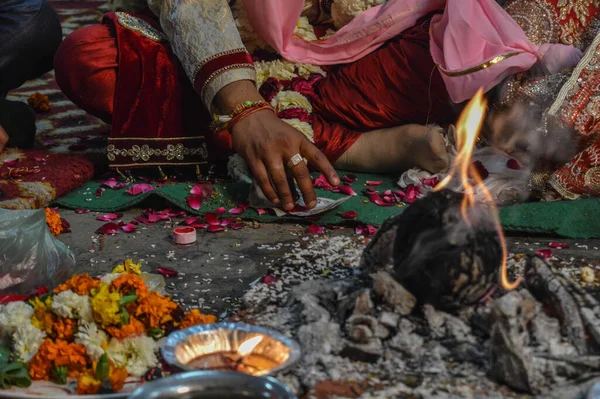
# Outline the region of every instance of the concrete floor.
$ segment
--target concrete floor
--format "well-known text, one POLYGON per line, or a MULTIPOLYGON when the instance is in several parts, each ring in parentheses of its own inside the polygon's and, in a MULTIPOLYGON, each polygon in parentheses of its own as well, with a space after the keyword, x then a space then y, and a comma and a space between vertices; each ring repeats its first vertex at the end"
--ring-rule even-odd
MULTIPOLYGON (((151 227, 139 223, 137 232, 128 234, 121 232, 113 236, 106 236, 102 239, 94 232, 106 222, 96 221, 96 213, 78 214, 70 210, 61 210, 61 214, 71 225, 72 232, 60 236, 61 240, 71 247, 76 256, 78 267, 76 273, 102 274, 111 271, 112 267, 127 258, 143 261, 143 270, 153 272, 159 267, 166 267, 178 271, 181 276, 167 279, 170 293, 183 300, 185 304, 193 306, 201 305, 205 311, 223 316, 234 307, 237 301, 253 282, 265 275, 270 264, 277 261, 286 251, 285 245, 273 250, 271 244, 292 242, 304 238, 305 226, 286 224, 264 224, 257 228, 247 227, 241 230, 216 233, 199 232, 197 244, 187 247, 174 246, 169 238, 172 227, 183 219, 178 219, 173 222, 159 222, 151 227)), ((546 248, 549 242, 556 241, 569 244, 569 249, 553 250, 555 254, 578 265, 600 265, 600 240, 564 240, 530 237, 508 237, 509 252, 528 254, 546 248)), ((139 209, 133 209, 124 213, 122 220, 127 223, 143 212, 139 209)), ((354 234, 350 228, 345 230, 328 231, 328 235, 354 234)))

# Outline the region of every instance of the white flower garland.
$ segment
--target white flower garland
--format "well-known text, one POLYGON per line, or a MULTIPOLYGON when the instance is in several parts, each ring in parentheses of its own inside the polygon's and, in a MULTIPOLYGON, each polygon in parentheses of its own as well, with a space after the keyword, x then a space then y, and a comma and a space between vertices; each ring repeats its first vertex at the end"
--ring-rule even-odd
POLYGON ((336 28, 339 29, 351 22, 354 18, 372 7, 380 5, 386 2, 388 0, 334 0, 331 6, 331 14, 333 23, 336 28))
POLYGON ((107 349, 107 353, 110 359, 114 362, 117 367, 125 367, 130 375, 137 377, 143 376, 150 368, 158 366, 159 362, 157 356, 159 344, 150 337, 146 336, 138 336, 134 337, 129 337, 122 340, 112 338, 107 349))

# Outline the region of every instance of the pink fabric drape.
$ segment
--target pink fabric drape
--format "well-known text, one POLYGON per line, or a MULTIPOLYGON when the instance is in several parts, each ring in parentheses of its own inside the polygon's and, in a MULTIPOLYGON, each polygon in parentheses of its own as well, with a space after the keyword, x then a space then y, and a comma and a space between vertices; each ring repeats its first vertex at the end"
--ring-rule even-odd
POLYGON ((438 16, 432 21, 430 47, 434 62, 446 73, 442 75, 452 100, 457 103, 470 99, 480 87, 487 91, 511 74, 529 69, 539 60, 549 73, 573 66, 581 59, 581 52, 574 47, 561 45, 545 45, 538 47, 533 45, 519 26, 494 0, 389 0, 384 4, 367 10, 326 40, 307 42, 292 35, 302 11, 304 0, 244 0, 244 5, 252 25, 259 35, 289 61, 325 65, 350 63, 372 52, 388 40, 398 35, 414 25, 418 19, 433 11, 445 8, 443 16, 438 16), (500 61, 489 63, 500 56, 500 61), (487 63, 485 68, 477 68, 487 63))

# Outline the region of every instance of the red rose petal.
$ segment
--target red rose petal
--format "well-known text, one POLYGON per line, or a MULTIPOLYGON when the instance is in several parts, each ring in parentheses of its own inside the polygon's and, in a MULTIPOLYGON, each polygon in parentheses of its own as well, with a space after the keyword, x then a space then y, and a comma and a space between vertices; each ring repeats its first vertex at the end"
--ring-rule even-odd
POLYGON ((509 159, 507 162, 507 167, 510 169, 516 170, 520 170, 521 168, 521 166, 517 160, 513 159, 509 159))
POLYGON ((193 186, 191 190, 190 189, 190 194, 194 195, 198 195, 203 199, 209 198, 213 193, 213 187, 211 183, 201 183, 193 186))
POLYGON ((439 178, 436 176, 429 178, 425 178, 421 179, 421 182, 424 186, 434 188, 439 182, 439 178))
POLYGON ((133 196, 148 192, 154 190, 154 187, 148 184, 144 183, 138 183, 140 184, 135 184, 131 186, 127 191, 126 189, 126 193, 133 196))
POLYGON ((227 218, 221 220, 220 225, 225 227, 228 226, 236 221, 235 219, 227 218))
POLYGON ((123 226, 121 227, 124 232, 129 233, 135 232, 136 228, 136 227, 134 224, 130 223, 123 226))
POLYGON ((49 288, 44 286, 40 286, 31 291, 31 296, 38 297, 42 296, 48 293, 49 293, 49 288))
POLYGON ((267 214, 267 211, 264 209, 259 208, 255 208, 255 210, 259 215, 263 215, 267 214))
POLYGON ((278 280, 273 276, 269 275, 267 275, 262 278, 262 283, 269 285, 274 283, 278 280))
POLYGON ((119 231, 120 226, 113 222, 109 222, 100 227, 96 232, 98 233, 96 234, 101 234, 110 235, 117 234, 119 231))
POLYGON ((316 178, 313 184, 315 188, 320 188, 326 190, 330 190, 334 187, 333 186, 329 184, 329 183, 323 174, 320 175, 320 176, 316 178))
POLYGON ((402 200, 407 203, 414 203, 417 199, 420 194, 420 187, 417 186, 413 184, 410 185, 405 188, 405 196, 402 200))
POLYGON ((208 232, 214 233, 223 231, 226 229, 222 226, 218 225, 210 225, 207 229, 208 232))
POLYGON ((112 213, 113 214, 109 214, 101 215, 96 217, 96 220, 101 221, 109 221, 116 220, 122 217, 124 215, 120 214, 116 214, 112 213))
POLYGON ((150 225, 151 225, 155 223, 151 223, 147 218, 142 216, 138 216, 137 218, 136 216, 136 220, 142 223, 150 225))
POLYGON ((61 217, 61 221, 62 231, 63 229, 62 233, 69 233, 71 232, 70 227, 71 227, 69 222, 66 220, 62 218, 61 217))
POLYGON ((547 259, 552 257, 553 255, 552 250, 548 249, 542 249, 544 250, 540 250, 536 251, 536 255, 540 256, 547 259))
POLYGON ((351 187, 341 185, 343 186, 340 186, 336 187, 340 193, 352 196, 356 196, 357 194, 351 187))
POLYGON ((220 226, 221 224, 220 220, 217 217, 214 213, 206 213, 204 216, 204 218, 205 222, 212 226, 220 226))
POLYGON ((237 230, 241 229, 246 225, 242 222, 238 222, 231 224, 229 227, 233 230, 237 230))
POLYGON ((80 214, 86 214, 90 212, 90 210, 88 209, 77 209, 76 208, 75 213, 80 214))
MULTIPOLYGON (((476 161, 471 164, 470 171, 469 169, 470 174, 475 173, 477 173, 479 177, 481 180, 485 180, 489 175, 489 173, 481 161, 476 161)), ((473 178, 472 174, 470 177, 473 178)))
POLYGON ((156 270, 156 272, 167 278, 173 277, 177 277, 178 276, 178 272, 172 269, 167 268, 163 267, 157 267, 156 270))
POLYGON ((13 294, 0 294, 0 304, 4 305, 12 302, 25 301, 29 299, 29 296, 25 295, 13 294))
POLYGON ((95 195, 98 197, 101 197, 103 194, 103 190, 100 188, 99 188, 95 191, 95 195))
POLYGON ((342 180, 345 184, 350 185, 354 183, 357 179, 357 177, 353 174, 347 174, 349 175, 344 175, 342 178, 342 180))
POLYGON ((188 195, 186 198, 187 203, 190 208, 195 210, 199 210, 202 204, 203 200, 200 195, 195 195, 191 194, 193 195, 188 195))
POLYGON ((138 221, 136 220, 132 220, 130 223, 136 226, 138 225, 138 221))
POLYGON ((201 229, 206 229, 210 226, 208 224, 204 223, 195 223, 189 226, 192 227, 198 230, 201 229))
POLYGON ((187 219, 184 221, 184 224, 189 225, 194 223, 200 218, 196 217, 192 217, 187 219))
POLYGON ((356 211, 347 211, 342 213, 342 218, 347 219, 355 219, 358 215, 356 211))
POLYGON ((15 167, 17 165, 18 161, 17 159, 12 159, 10 160, 6 160, 3 162, 5 167, 15 167))
POLYGON ((563 249, 569 248, 569 245, 564 243, 552 242, 551 241, 548 245, 550 248, 563 249))
POLYGON ((382 184, 382 181, 366 181, 366 184, 369 186, 377 186, 382 184))
POLYGON ((227 211, 224 207, 220 207, 218 208, 213 212, 218 215, 219 214, 223 214, 227 212, 227 211))
POLYGON ((324 233, 324 228, 315 224, 313 224, 309 226, 306 233, 319 235, 324 233))
POLYGON ((236 207, 229 210, 229 213, 236 215, 242 214, 242 213, 246 210, 240 207, 236 207))
POLYGON ((112 177, 107 180, 103 182, 103 185, 108 187, 111 188, 115 188, 118 184, 117 180, 113 177, 112 177))
POLYGON ((46 160, 46 158, 40 157, 34 157, 34 160, 37 162, 45 162, 46 160))

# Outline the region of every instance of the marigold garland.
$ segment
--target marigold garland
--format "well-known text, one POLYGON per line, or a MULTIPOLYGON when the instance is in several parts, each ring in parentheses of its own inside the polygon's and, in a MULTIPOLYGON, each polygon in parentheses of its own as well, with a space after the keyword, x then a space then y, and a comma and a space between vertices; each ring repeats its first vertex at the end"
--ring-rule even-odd
POLYGON ((51 110, 51 103, 48 96, 42 94, 37 92, 33 94, 28 98, 28 103, 37 113, 47 112, 51 110))
POLYGON ((46 220, 47 225, 48 225, 52 235, 56 236, 60 235, 63 231, 63 227, 61 218, 59 213, 49 208, 45 208, 46 220))
POLYGON ((61 384, 76 380, 78 394, 95 394, 108 387, 114 392, 119 392, 127 381, 141 381, 142 376, 151 369, 160 366, 157 340, 170 331, 199 324, 214 323, 217 317, 203 314, 196 308, 186 313, 171 298, 149 289, 144 282, 141 265, 129 259, 116 267, 106 278, 96 279, 86 274, 75 275, 50 293, 22 302, 12 302, 0 309, 0 331, 9 336, 15 358, 25 363, 32 380, 46 380, 61 384))

